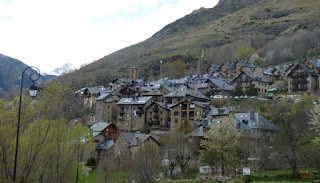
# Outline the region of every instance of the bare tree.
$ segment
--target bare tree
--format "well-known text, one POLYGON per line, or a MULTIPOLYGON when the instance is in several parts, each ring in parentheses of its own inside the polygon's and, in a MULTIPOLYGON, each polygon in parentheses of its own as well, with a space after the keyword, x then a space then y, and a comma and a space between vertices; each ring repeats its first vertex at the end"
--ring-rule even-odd
POLYGON ((189 139, 187 135, 182 132, 178 131, 174 131, 176 132, 170 132, 170 134, 166 137, 165 142, 165 148, 167 149, 166 158, 169 161, 170 173, 171 176, 176 165, 180 166, 181 171, 183 177, 185 172, 185 171, 193 157, 194 157, 195 151, 195 146, 194 142, 190 139, 189 139))
POLYGON ((98 178, 97 182, 103 182, 105 183, 110 182, 110 181, 112 177, 111 171, 115 170, 115 163, 116 163, 114 158, 113 157, 111 153, 105 152, 103 153, 103 157, 100 159, 98 167, 98 171, 99 173, 97 178, 98 178))
POLYGON ((158 151, 156 146, 149 145, 145 145, 147 146, 143 147, 136 152, 133 156, 132 161, 132 170, 136 177, 139 181, 138 182, 150 183, 152 181, 153 177, 160 166, 160 160, 159 151, 158 151))
POLYGON ((309 131, 309 118, 308 113, 310 110, 310 103, 309 105, 306 99, 304 101, 296 103, 292 103, 284 102, 275 104, 272 108, 273 120, 276 125, 281 129, 276 135, 274 142, 274 148, 280 157, 284 159, 288 162, 290 166, 294 177, 298 177, 298 165, 299 157, 298 153, 299 149, 304 148, 306 144, 307 144, 311 141, 306 139, 308 139, 309 131))

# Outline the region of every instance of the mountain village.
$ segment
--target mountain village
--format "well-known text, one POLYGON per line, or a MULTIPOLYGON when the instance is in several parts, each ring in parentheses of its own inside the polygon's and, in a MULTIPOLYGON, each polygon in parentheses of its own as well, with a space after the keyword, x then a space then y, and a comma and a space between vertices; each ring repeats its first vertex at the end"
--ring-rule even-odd
MULTIPOLYGON (((163 138, 171 132, 180 131, 185 132, 194 146, 197 155, 204 147, 200 140, 205 139, 205 134, 213 123, 219 123, 222 117, 231 116, 235 127, 248 133, 247 140, 254 140, 261 143, 266 135, 271 136, 280 129, 253 109, 246 111, 241 110, 238 106, 216 106, 214 101, 225 100, 259 100, 263 102, 269 102, 283 96, 274 96, 269 92, 277 90, 287 90, 288 94, 302 92, 312 94, 318 91, 320 79, 320 60, 309 60, 266 68, 261 68, 249 61, 239 60, 235 62, 225 62, 221 65, 210 65, 207 69, 205 74, 200 74, 189 75, 182 78, 161 78, 156 81, 147 82, 139 77, 139 69, 135 67, 130 68, 128 78, 118 78, 109 83, 107 88, 101 86, 81 88, 75 92, 76 96, 82 98, 86 107, 92 110, 92 114, 85 120, 73 120, 73 125, 80 123, 88 125, 93 133, 93 137, 96 144, 96 149, 93 155, 98 164, 100 159, 110 153, 115 158, 131 158, 139 149, 152 146, 160 153, 161 149, 160 145, 163 138), (253 87, 257 95, 249 96, 244 93, 253 87), (235 91, 238 86, 245 91, 240 97, 235 91)), ((164 165, 168 152, 164 152, 162 158, 164 165)), ((298 99, 286 98, 294 102, 300 101, 298 99)), ((259 159, 259 154, 256 154, 254 158, 259 159)))

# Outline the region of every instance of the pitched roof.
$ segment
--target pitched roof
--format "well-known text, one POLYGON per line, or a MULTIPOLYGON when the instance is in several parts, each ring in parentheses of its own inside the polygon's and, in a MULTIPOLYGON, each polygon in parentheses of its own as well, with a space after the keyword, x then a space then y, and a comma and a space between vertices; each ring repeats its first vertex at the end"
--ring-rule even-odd
POLYGON ((147 103, 152 97, 148 96, 150 97, 146 97, 130 98, 122 98, 118 103, 117 101, 117 105, 143 105, 147 103))
POLYGON ((221 69, 224 65, 228 70, 233 70, 234 68, 234 64, 231 62, 224 62, 220 67, 221 69))
POLYGON ((278 129, 275 125, 259 114, 255 112, 252 112, 248 113, 235 113, 234 116, 235 123, 239 125, 240 123, 240 129, 248 130, 257 129, 267 130, 274 131, 278 131, 278 129))
POLYGON ((107 150, 114 146, 114 140, 105 140, 96 146, 96 150, 107 150))
POLYGON ((181 87, 176 89, 172 92, 165 95, 163 96, 166 97, 170 98, 175 97, 185 97, 186 95, 191 96, 197 98, 205 99, 206 100, 210 100, 210 99, 201 93, 201 91, 194 89, 189 88, 186 86, 181 86, 181 87))
POLYGON ((112 122, 100 122, 96 123, 90 127, 90 129, 93 133, 93 137, 94 137, 100 134, 102 130, 103 130, 112 124, 112 122))
MULTIPOLYGON (((317 74, 316 74, 314 70, 310 69, 309 67, 304 64, 300 62, 301 63, 297 63, 299 64, 295 65, 294 69, 295 68, 298 66, 299 66, 306 71, 312 76, 318 77, 317 76, 319 75, 317 74)), ((286 75, 288 76, 295 70, 293 69, 286 75)))
POLYGON ((213 79, 209 79, 212 83, 219 87, 220 89, 230 91, 234 90, 234 86, 233 85, 229 85, 225 80, 218 78, 211 78, 213 79))
POLYGON ((256 67, 252 62, 248 61, 245 61, 240 59, 235 63, 239 63, 243 66, 241 67, 255 68, 256 67))
POLYGON ((155 89, 153 90, 152 90, 143 94, 145 96, 162 96, 163 95, 159 89, 155 89))
POLYGON ((96 99, 98 101, 104 100, 109 98, 110 96, 111 98, 111 93, 105 93, 103 94, 96 99))
POLYGON ((147 134, 139 133, 135 132, 137 133, 122 132, 121 135, 123 135, 123 136, 127 142, 129 146, 137 146, 141 145, 144 141, 150 137, 152 138, 158 143, 152 136, 147 134))
POLYGON ((218 72, 220 69, 220 65, 212 64, 211 63, 208 69, 211 68, 216 72, 218 72))
POLYGON ((188 136, 193 137, 203 137, 204 136, 203 127, 204 126, 201 126, 199 127, 193 131, 188 134, 188 136))
POLYGON ((258 81, 267 83, 270 82, 261 75, 254 74, 250 72, 244 71, 243 70, 240 74, 233 79, 234 80, 236 79, 243 74, 245 74, 249 76, 251 78, 252 78, 253 81, 258 81))
POLYGON ((230 114, 230 112, 229 108, 225 107, 218 108, 211 106, 210 105, 210 110, 205 111, 207 116, 217 116, 226 115, 230 114))

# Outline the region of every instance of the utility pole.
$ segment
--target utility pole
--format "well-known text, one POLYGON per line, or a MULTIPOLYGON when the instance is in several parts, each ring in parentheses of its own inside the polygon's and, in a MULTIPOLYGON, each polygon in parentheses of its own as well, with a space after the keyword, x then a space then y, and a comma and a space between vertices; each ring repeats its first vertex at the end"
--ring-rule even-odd
POLYGON ((163 61, 161 59, 160 61, 160 80, 162 77, 162 65, 163 61))
POLYGON ((196 70, 197 74, 200 74, 201 70, 201 62, 203 62, 204 53, 203 49, 202 51, 201 60, 200 58, 197 62, 196 70))

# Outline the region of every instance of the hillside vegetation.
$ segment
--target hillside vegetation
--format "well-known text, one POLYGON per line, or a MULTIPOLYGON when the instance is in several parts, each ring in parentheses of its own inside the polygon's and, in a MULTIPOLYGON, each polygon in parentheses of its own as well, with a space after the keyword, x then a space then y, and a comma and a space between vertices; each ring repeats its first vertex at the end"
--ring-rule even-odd
POLYGON ((195 62, 201 55, 203 49, 204 51, 204 59, 202 65, 202 72, 211 63, 219 64, 225 61, 235 61, 238 48, 242 46, 252 47, 258 55, 256 56, 260 66, 265 66, 309 58, 318 57, 320 52, 320 32, 319 28, 320 20, 320 0, 220 0, 219 4, 213 8, 207 9, 202 8, 168 25, 148 39, 135 45, 130 46, 115 52, 81 68, 72 74, 68 74, 58 78, 58 81, 69 84, 74 88, 93 85, 105 85, 110 81, 117 77, 127 75, 129 68, 133 66, 139 68, 141 77, 149 80, 149 73, 153 73, 153 76, 159 76, 160 60, 167 61, 171 61, 178 58, 188 64, 189 72, 194 72, 195 62), (153 72, 149 71, 153 68, 153 72))

